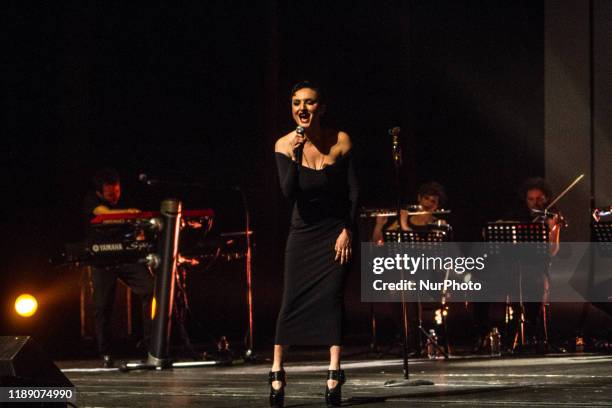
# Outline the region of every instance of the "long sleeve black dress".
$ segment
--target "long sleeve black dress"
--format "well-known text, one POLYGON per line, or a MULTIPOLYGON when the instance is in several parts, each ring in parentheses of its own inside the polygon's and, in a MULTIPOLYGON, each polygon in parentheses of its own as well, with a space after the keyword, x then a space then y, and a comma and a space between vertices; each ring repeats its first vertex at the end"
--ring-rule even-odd
POLYGON ((275 153, 282 192, 288 198, 294 201, 290 230, 286 245, 283 301, 277 321, 275 344, 288 345, 342 345, 342 336, 344 279, 348 268, 335 260, 334 244, 343 228, 351 229, 354 223, 357 210, 358 188, 353 163, 352 152, 348 152, 333 164, 318 170, 305 167, 298 168, 296 163, 282 153, 275 153))

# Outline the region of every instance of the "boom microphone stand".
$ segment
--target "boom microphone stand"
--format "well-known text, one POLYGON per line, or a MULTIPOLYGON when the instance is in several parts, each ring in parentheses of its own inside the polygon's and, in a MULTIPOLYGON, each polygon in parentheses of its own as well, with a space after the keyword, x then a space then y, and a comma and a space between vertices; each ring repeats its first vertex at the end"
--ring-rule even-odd
MULTIPOLYGON (((139 181, 149 186, 166 186, 184 188, 191 188, 204 189, 208 191, 216 191, 227 192, 228 190, 237 191, 240 195, 243 206, 245 221, 245 228, 244 233, 246 244, 245 269, 246 273, 246 288, 247 286, 246 298, 248 321, 248 326, 244 340, 245 346, 245 351, 243 355, 244 360, 250 362, 257 362, 258 359, 254 351, 254 339, 253 328, 254 324, 253 309, 253 299, 252 258, 252 250, 253 248, 250 211, 247 196, 245 189, 242 185, 235 186, 231 188, 211 188, 211 186, 204 183, 196 182, 180 182, 172 180, 168 180, 151 178, 145 173, 141 173, 138 177, 139 181)), ((303 134, 303 128, 300 129, 303 134)))
MULTIPOLYGON (((148 369, 184 368, 225 365, 232 364, 232 360, 177 362, 172 359, 169 352, 174 302, 175 283, 177 277, 178 249, 180 234, 182 207, 181 201, 174 199, 162 201, 161 208, 161 237, 158 254, 153 257, 152 267, 157 270, 156 275, 154 300, 152 308, 153 322, 151 342, 147 362, 123 362, 120 367, 121 371, 148 369)), ((245 340, 247 349, 244 356, 244 361, 255 362, 255 358, 253 350, 253 329, 251 255, 251 245, 250 215, 247 204, 246 196, 243 189, 237 188, 241 194, 246 216, 245 236, 247 241, 246 268, 247 277, 247 301, 249 325, 248 334, 245 340)), ((147 179, 145 175, 141 175, 140 180, 148 185, 163 184, 183 187, 187 186, 203 188, 201 183, 176 183, 169 181, 153 180, 147 179)))
POLYGON ((168 199, 161 202, 161 239, 159 243, 158 254, 151 257, 151 266, 156 270, 155 277, 155 285, 153 303, 151 308, 153 317, 151 339, 148 356, 146 362, 126 362, 121 364, 120 371, 125 371, 147 369, 154 369, 159 370, 171 368, 213 366, 227 363, 226 362, 214 361, 174 362, 170 355, 170 338, 172 326, 172 315, 174 307, 174 297, 178 258, 178 250, 182 212, 182 205, 180 201, 175 199, 168 199))

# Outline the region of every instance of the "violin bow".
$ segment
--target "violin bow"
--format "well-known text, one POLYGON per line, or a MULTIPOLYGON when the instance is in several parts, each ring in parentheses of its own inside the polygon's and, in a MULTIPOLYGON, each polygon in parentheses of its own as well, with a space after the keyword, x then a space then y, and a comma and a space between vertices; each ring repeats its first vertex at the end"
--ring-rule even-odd
POLYGON ((546 210, 550 209, 553 205, 557 202, 567 193, 579 182, 583 179, 585 175, 583 173, 579 176, 564 190, 546 207, 546 210))
MULTIPOLYGON (((581 174, 566 188, 553 200, 548 205, 545 209, 544 211, 548 210, 566 194, 577 184, 583 179, 585 175, 581 174)), ((539 217, 535 217, 532 222, 535 222, 538 218, 539 217)))

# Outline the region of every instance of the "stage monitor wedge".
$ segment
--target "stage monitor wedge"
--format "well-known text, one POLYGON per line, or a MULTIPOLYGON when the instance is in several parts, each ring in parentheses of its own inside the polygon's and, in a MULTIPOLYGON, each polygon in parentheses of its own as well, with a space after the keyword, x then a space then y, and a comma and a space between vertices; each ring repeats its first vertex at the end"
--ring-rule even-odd
POLYGON ((75 387, 52 361, 46 355, 30 336, 0 336, 0 386, 19 386, 60 387, 75 387))

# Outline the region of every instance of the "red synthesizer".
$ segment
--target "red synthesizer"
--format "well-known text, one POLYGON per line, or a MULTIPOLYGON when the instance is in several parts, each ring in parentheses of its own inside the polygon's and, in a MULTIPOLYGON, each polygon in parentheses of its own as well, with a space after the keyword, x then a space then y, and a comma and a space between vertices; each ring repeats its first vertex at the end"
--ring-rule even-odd
MULTIPOLYGON (((158 211, 144 211, 135 213, 131 212, 96 215, 90 222, 92 224, 115 223, 129 222, 132 221, 160 217, 161 213, 158 211)), ((192 210, 185 210, 181 213, 183 218, 188 219, 192 219, 209 218, 214 216, 214 211, 211 209, 196 209, 192 210)))

